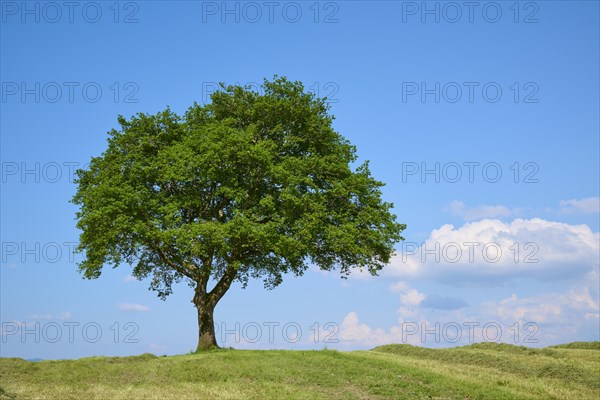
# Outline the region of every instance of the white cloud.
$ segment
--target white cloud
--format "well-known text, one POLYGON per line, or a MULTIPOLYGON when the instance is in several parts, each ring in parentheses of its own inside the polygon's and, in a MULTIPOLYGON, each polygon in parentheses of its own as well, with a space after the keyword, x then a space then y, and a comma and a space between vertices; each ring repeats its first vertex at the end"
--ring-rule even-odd
POLYGON ((487 314, 496 319, 513 323, 518 321, 525 322, 545 323, 558 319, 562 314, 562 309, 560 305, 552 302, 549 295, 541 295, 528 298, 519 298, 515 293, 508 298, 495 302, 495 301, 484 303, 483 307, 487 314))
POLYGON ((401 303, 407 306, 418 306, 426 297, 427 296, 414 289, 410 289, 405 293, 400 296, 400 299, 401 303))
POLYGON ((555 338, 562 342, 582 340, 576 336, 584 331, 595 331, 598 336, 598 328, 597 321, 600 316, 600 308, 598 294, 593 292, 598 282, 588 282, 588 284, 580 284, 572 287, 564 292, 543 293, 527 297, 520 297, 515 294, 499 301, 491 301, 482 303, 479 309, 480 313, 490 319, 494 319, 507 326, 511 324, 520 323, 522 327, 526 322, 538 324, 541 333, 546 339, 555 338))
POLYGON ((150 311, 150 307, 149 307, 145 305, 128 303, 122 303, 119 305, 119 309, 123 311, 140 312, 146 312, 150 311))
POLYGON ((376 346, 394 342, 394 337, 382 329, 373 329, 366 324, 360 324, 358 314, 355 312, 349 312, 342 322, 340 330, 340 337, 342 344, 357 344, 367 346, 376 346))
POLYGON ((560 206, 559 213, 562 214, 592 214, 600 212, 600 198, 596 197, 587 197, 589 198, 565 200, 559 202, 560 206))
POLYGON ((72 317, 72 313, 69 311, 65 311, 58 314, 37 314, 28 316, 27 318, 37 320, 64 320, 69 319, 72 317))
POLYGON ((459 217, 467 221, 477 220, 479 219, 518 216, 522 209, 516 208, 511 209, 505 206, 499 205, 484 205, 473 207, 469 207, 460 201, 452 201, 447 208, 447 209, 451 214, 459 217))
POLYGON ((409 290, 410 288, 407 282, 403 281, 399 281, 390 286, 390 289, 393 293, 402 292, 409 290))
POLYGON ((154 352, 164 352, 167 348, 166 346, 157 344, 158 343, 150 343, 148 346, 149 349, 154 352))
MULTIPOLYGON (((356 312, 349 312, 340 326, 341 347, 372 347, 384 344, 395 343, 410 344, 429 347, 452 347, 481 341, 500 342, 533 347, 583 340, 594 340, 598 335, 600 315, 598 271, 592 271, 583 280, 562 292, 550 292, 524 297, 515 294, 498 300, 486 301, 467 309, 438 311, 425 309, 423 300, 408 308, 401 296, 397 317, 390 329, 373 328, 367 324, 361 323, 356 312)), ((420 293, 403 284, 404 293, 420 293)), ((426 298, 430 297, 421 293, 426 298)))
POLYGON ((499 284, 512 278, 525 277, 542 280, 560 279, 581 276, 592 269, 598 267, 598 259, 600 236, 598 232, 594 232, 586 225, 572 225, 535 218, 536 219, 517 219, 509 223, 489 219, 468 223, 458 228, 448 224, 432 231, 429 238, 423 243, 403 242, 401 251, 393 257, 389 266, 383 270, 383 274, 404 279, 434 279, 449 283, 467 284, 484 280, 499 284))
POLYGON ((131 275, 127 275, 123 280, 124 283, 129 283, 137 280, 136 278, 131 275))
POLYGON ((390 328, 372 327, 360 320, 356 312, 348 312, 340 327, 340 347, 372 347, 389 343, 403 343, 432 347, 452 347, 480 341, 494 341, 536 347, 581 340, 597 340, 599 333, 600 311, 600 267, 598 257, 600 253, 600 234, 591 230, 588 225, 574 225, 535 218, 531 219, 516 219, 510 222, 489 219, 468 223, 458 227, 444 225, 432 231, 424 245, 415 243, 413 247, 403 246, 404 254, 397 254, 388 267, 383 270, 383 275, 403 279, 390 285, 390 290, 398 295, 399 308, 390 328), (528 278, 541 281, 569 282, 564 290, 555 290, 525 295, 515 288, 514 293, 475 303, 436 292, 429 294, 410 287, 412 281, 422 280, 461 284, 501 284, 515 278, 528 278), (482 251, 488 243, 495 243, 500 252, 497 257, 492 247, 487 255, 482 251), (461 331, 458 341, 453 341, 456 325, 461 331), (451 252, 457 248, 463 250, 460 258, 451 252), (500 336, 494 339, 496 328, 500 336), (477 324, 472 332, 472 324, 477 324))

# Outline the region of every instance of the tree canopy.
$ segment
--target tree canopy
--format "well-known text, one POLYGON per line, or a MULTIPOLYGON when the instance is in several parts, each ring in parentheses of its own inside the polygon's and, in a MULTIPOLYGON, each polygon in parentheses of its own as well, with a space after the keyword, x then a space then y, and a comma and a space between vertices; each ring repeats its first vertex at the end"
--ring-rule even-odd
POLYGON ((78 205, 77 226, 81 231, 79 249, 85 254, 79 268, 86 278, 98 278, 104 265, 117 266, 124 263, 133 266, 132 275, 139 279, 151 277, 150 287, 163 299, 171 293, 173 283, 184 279, 196 290, 195 305, 211 309, 236 279, 245 286, 251 278, 262 278, 267 289, 280 285, 285 274, 302 275, 311 264, 325 270, 339 269, 344 277, 354 268, 365 269, 374 275, 388 263, 405 225, 397 223, 391 204, 381 199, 381 183, 372 177, 367 162, 352 168, 357 159, 355 147, 333 129, 327 101, 305 91, 301 83, 277 77, 263 83, 261 93, 242 86, 226 86, 212 94, 210 103, 202 105, 195 103, 181 117, 168 109, 153 115, 139 113, 129 119, 119 116, 120 129, 109 131, 107 150, 92 159, 87 170, 78 170, 77 190, 72 202, 78 205), (208 292, 208 282, 217 282, 208 292))

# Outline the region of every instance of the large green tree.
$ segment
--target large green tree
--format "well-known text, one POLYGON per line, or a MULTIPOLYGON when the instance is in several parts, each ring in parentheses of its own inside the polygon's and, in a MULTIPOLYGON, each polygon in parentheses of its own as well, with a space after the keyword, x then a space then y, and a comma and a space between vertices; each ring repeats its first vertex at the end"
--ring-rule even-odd
POLYGON ((271 81, 265 80, 260 93, 241 86, 227 86, 212 94, 210 104, 191 106, 182 117, 167 109, 155 115, 140 113, 128 120, 119 116, 120 130, 109 131, 108 146, 102 155, 92 158, 88 169, 77 171, 77 191, 72 201, 79 206, 76 225, 81 231, 79 249, 84 255, 79 267, 85 278, 98 278, 104 265, 133 265, 132 275, 140 279, 151 277, 150 287, 163 300, 172 292, 172 284, 185 279, 194 290, 193 303, 197 309, 199 333, 198 350, 216 347, 213 314, 216 305, 236 279, 245 287, 250 278, 262 277, 267 289, 281 284, 284 274, 302 275, 311 263, 324 270, 339 269, 343 278, 354 268, 364 269, 375 275, 389 260, 405 226, 396 222, 391 203, 382 201, 380 188, 384 185, 372 177, 367 163, 351 168, 357 158, 355 147, 334 130, 326 101, 306 92, 302 84, 277 77, 271 81))

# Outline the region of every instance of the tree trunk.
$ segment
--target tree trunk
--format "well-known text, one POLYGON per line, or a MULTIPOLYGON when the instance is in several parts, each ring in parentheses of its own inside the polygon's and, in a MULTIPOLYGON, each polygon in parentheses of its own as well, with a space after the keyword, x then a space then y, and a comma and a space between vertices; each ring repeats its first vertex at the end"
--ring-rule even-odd
POLYGON ((198 327, 199 333, 198 344, 196 352, 206 351, 218 347, 215 334, 213 314, 214 312, 214 306, 211 307, 206 300, 199 304, 195 304, 198 312, 198 327))
POLYGON ((205 351, 219 347, 216 340, 213 315, 215 307, 218 302, 229 288, 235 277, 237 272, 235 268, 229 267, 210 293, 207 293, 207 277, 198 281, 195 290, 193 301, 198 313, 198 327, 199 329, 198 344, 196 352, 205 351))

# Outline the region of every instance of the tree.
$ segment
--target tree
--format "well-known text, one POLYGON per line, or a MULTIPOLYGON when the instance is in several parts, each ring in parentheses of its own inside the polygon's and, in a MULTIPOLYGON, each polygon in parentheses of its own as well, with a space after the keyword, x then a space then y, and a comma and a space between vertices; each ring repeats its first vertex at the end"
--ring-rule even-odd
POLYGON ((240 86, 224 86, 212 95, 210 104, 191 106, 182 117, 168 109, 153 115, 139 113, 128 120, 119 115, 120 130, 109 131, 108 147, 102 155, 91 159, 88 170, 77 170, 77 191, 72 200, 79 208, 76 218, 81 233, 78 250, 84 254, 79 270, 88 279, 98 278, 104 265, 119 266, 122 262, 133 266, 132 275, 140 280, 151 276, 150 288, 163 300, 172 293, 172 284, 184 280, 194 289, 193 303, 197 309, 199 334, 197 351, 217 347, 213 316, 214 308, 236 279, 245 287, 249 279, 263 277, 266 289, 281 284, 284 274, 302 275, 311 263, 324 270, 338 269, 345 278, 353 268, 367 269, 373 276, 388 262, 405 226, 396 222, 390 210, 394 205, 382 201, 380 188, 384 184, 372 178, 367 162, 352 170, 351 166, 357 159, 355 147, 334 130, 325 100, 305 92, 302 83, 275 77, 272 81, 264 80, 262 94, 240 86))

